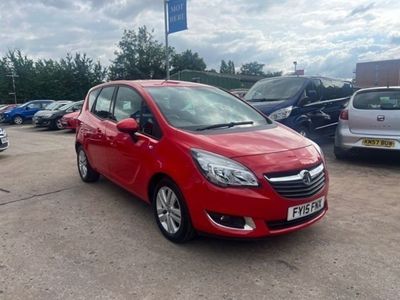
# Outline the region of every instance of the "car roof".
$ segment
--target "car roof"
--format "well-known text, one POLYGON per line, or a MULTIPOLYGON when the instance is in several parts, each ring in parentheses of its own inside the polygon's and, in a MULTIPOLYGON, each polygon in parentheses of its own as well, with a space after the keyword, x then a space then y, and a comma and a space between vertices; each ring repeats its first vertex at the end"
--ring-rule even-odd
POLYGON ((114 84, 136 85, 138 85, 144 88, 145 87, 165 87, 165 86, 169 87, 174 86, 174 87, 178 86, 183 87, 209 87, 208 85, 197 83, 185 81, 165 80, 119 80, 115 81, 111 81, 97 86, 96 87, 106 86, 114 84))
POLYGON ((394 90, 400 90, 400 86, 386 86, 384 87, 372 87, 360 89, 355 92, 358 93, 366 91, 377 91, 394 90))

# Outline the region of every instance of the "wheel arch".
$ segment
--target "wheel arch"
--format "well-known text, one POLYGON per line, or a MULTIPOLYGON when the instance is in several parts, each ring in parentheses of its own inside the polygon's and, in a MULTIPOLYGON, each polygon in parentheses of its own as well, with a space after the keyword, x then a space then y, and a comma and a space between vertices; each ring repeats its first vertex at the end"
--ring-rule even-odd
POLYGON ((163 178, 167 178, 176 183, 176 181, 170 176, 163 172, 158 172, 152 176, 149 182, 147 189, 147 196, 150 204, 153 200, 152 197, 153 193, 159 181, 160 182, 163 178))

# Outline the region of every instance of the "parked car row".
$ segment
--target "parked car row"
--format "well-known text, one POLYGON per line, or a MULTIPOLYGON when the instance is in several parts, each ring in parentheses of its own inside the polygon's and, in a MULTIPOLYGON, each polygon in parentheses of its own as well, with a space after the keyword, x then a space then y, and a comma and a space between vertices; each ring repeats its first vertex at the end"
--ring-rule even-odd
POLYGON ((20 105, 8 105, 0 108, 0 122, 14 124, 18 125, 30 120, 37 127, 47 127, 51 129, 63 129, 65 124, 67 128, 72 129, 76 128, 75 118, 77 117, 77 114, 82 106, 83 101, 74 102, 67 100, 53 101, 55 100, 32 100, 20 105))
POLYGON ((223 90, 206 85, 177 81, 170 82, 153 80, 108 82, 92 88, 83 102, 65 103, 56 109, 54 104, 33 117, 34 124, 61 128, 77 128, 75 144, 78 173, 84 182, 96 182, 101 175, 116 183, 152 206, 155 222, 164 236, 171 241, 181 243, 189 240, 198 232, 226 237, 245 238, 256 238, 287 233, 304 228, 323 218, 328 208, 328 192, 329 178, 323 153, 319 146, 306 137, 336 133, 334 151, 337 158, 345 158, 356 149, 379 149, 400 150, 400 87, 363 89, 354 92, 350 82, 313 77, 282 77, 262 80, 250 89, 243 100, 223 90))
POLYGON ((82 106, 83 101, 74 102, 70 101, 61 104, 57 103, 52 103, 54 104, 49 105, 47 109, 40 111, 35 114, 33 118, 33 124, 37 127, 48 127, 51 129, 63 129, 64 127, 62 119, 64 116, 70 113, 79 112, 82 106))

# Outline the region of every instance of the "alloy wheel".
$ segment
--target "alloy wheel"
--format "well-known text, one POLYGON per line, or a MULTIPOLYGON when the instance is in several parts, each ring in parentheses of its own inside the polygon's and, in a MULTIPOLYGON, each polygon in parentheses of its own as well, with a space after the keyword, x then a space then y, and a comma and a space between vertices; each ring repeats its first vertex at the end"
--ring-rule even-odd
POLYGON ((22 117, 18 116, 17 115, 14 119, 14 123, 18 125, 20 125, 24 122, 23 121, 22 117))
POLYGON ((63 129, 63 125, 61 121, 61 118, 60 118, 56 120, 56 126, 58 130, 59 128, 59 130, 63 129))
POLYGON ((165 231, 172 235, 176 233, 180 229, 182 221, 182 213, 178 198, 174 191, 170 187, 162 186, 158 191, 156 199, 156 203, 157 215, 160 222, 165 231))
POLYGON ((79 170, 83 178, 86 178, 88 172, 87 159, 85 154, 83 150, 80 150, 79 153, 78 158, 79 170))

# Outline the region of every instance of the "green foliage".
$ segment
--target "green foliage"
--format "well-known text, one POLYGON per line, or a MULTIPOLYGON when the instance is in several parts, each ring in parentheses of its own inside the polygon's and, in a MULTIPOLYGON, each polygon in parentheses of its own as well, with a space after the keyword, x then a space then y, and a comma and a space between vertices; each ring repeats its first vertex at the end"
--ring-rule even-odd
POLYGON ((1 101, 13 102, 13 96, 8 94, 13 91, 11 78, 6 76, 14 73, 19 76, 15 78, 15 83, 18 102, 24 102, 31 99, 62 99, 79 100, 84 98, 87 92, 91 87, 104 81, 106 75, 106 71, 99 62, 94 62, 84 54, 77 53, 74 55, 69 54, 64 58, 57 61, 50 59, 40 59, 36 61, 29 58, 19 50, 15 51, 9 51, 6 56, 0 59, 0 97, 1 101))
MULTIPOLYGON (((118 44, 119 50, 115 52, 116 57, 109 69, 109 77, 111 80, 124 79, 128 80, 137 79, 158 79, 165 78, 165 51, 163 44, 154 39, 153 35, 153 31, 148 31, 146 26, 138 28, 137 32, 134 30, 125 30, 121 40, 118 44)), ((173 53, 173 49, 169 48, 171 57, 173 53)))
POLYGON ((235 69, 234 62, 230 60, 226 64, 225 60, 221 60, 220 71, 220 73, 227 74, 235 74, 235 69))
POLYGON ((245 75, 247 75, 262 76, 266 74, 263 71, 264 64, 261 64, 257 62, 251 62, 249 63, 243 64, 240 69, 240 74, 245 75))
POLYGON ((175 73, 179 71, 185 70, 185 69, 197 71, 203 71, 206 69, 206 65, 203 59, 204 58, 201 58, 197 52, 193 53, 192 52, 192 51, 188 49, 180 54, 174 54, 172 57, 171 65, 173 69, 172 68, 172 73, 175 73))

